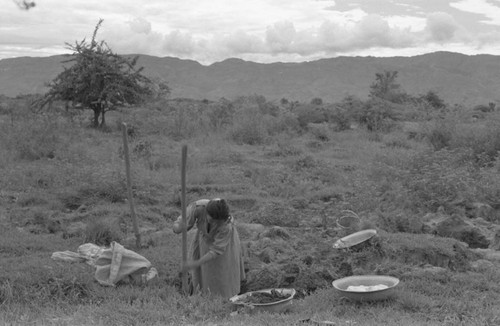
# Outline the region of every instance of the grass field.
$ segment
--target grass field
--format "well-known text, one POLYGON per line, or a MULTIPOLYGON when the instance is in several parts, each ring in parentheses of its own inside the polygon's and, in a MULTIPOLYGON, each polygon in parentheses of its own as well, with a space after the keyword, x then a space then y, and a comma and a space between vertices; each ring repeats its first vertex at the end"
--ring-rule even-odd
POLYGON ((261 112, 250 105, 235 113, 230 120, 209 103, 186 100, 108 113, 108 131, 87 128, 87 113, 65 116, 59 113, 40 115, 27 112, 14 117, 3 115, 0 124, 0 325, 309 325, 304 319, 327 320, 341 325, 500 325, 500 255, 492 247, 499 223, 496 206, 500 192, 499 167, 496 154, 500 147, 498 113, 494 112, 485 120, 470 122, 464 114, 451 114, 440 120, 416 121, 417 135, 406 132, 404 121, 395 121, 390 131, 368 131, 362 127, 339 131, 333 123, 310 123, 301 127, 291 111, 261 112), (225 300, 200 296, 185 297, 179 293, 179 265, 181 258, 181 238, 171 232, 172 221, 180 214, 180 161, 182 145, 188 145, 187 200, 215 197, 226 197, 240 226, 243 240, 257 247, 263 238, 247 228, 258 223, 268 229, 277 225, 283 228, 293 241, 269 242, 269 248, 276 249, 259 265, 280 266, 278 261, 300 259, 307 254, 318 268, 331 269, 339 256, 330 245, 347 232, 334 223, 344 209, 356 212, 361 220, 361 228, 376 228, 382 248, 378 257, 375 251, 342 253, 356 274, 374 273, 396 276, 400 281, 395 299, 373 303, 354 303, 340 297, 331 286, 321 286, 293 301, 293 310, 285 314, 253 313, 245 310, 235 311, 235 307, 225 300), (146 257, 159 271, 158 279, 145 285, 124 284, 113 288, 101 287, 93 278, 93 268, 85 264, 57 262, 50 258, 54 251, 75 250, 83 243, 92 242, 102 245, 115 240, 146 257), (439 214, 443 217, 458 215, 486 232, 490 248, 474 249, 463 242, 426 233, 424 224, 439 214), (142 248, 136 248, 127 194, 121 127, 122 121, 128 124, 134 201, 142 238, 142 248), (488 204, 492 209, 483 217, 467 218, 463 202, 488 204))

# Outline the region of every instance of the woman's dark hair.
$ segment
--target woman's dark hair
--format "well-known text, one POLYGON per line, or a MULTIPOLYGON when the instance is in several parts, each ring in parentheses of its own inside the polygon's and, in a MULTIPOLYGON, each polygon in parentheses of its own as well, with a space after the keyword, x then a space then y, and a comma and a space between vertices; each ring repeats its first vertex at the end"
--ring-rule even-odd
POLYGON ((213 199, 208 202, 208 203, 206 207, 207 212, 213 219, 218 220, 226 220, 228 219, 230 215, 229 210, 227 203, 224 199, 213 199))

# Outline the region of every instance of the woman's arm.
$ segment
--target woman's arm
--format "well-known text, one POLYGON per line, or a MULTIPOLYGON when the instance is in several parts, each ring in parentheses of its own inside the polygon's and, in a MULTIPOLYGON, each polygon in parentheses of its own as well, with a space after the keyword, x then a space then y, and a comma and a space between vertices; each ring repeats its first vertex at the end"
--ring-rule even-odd
POLYGON ((182 266, 182 271, 187 271, 187 270, 196 268, 200 266, 217 257, 216 253, 212 251, 208 251, 206 254, 199 259, 194 261, 186 261, 182 266))
MULTIPOLYGON (((187 222, 186 220, 187 231, 189 231, 193 226, 195 221, 196 207, 196 202, 189 204, 186 210, 186 216, 187 222)), ((182 215, 180 215, 174 223, 172 229, 174 233, 178 234, 182 232, 182 215)))

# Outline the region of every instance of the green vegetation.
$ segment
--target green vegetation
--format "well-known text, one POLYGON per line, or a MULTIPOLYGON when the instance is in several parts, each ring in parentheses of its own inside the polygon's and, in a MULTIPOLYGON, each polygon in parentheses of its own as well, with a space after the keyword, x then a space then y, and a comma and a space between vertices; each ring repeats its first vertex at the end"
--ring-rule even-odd
MULTIPOLYGON (((27 110, 12 123, 7 118, 1 128, 1 244, 0 296, 1 324, 73 325, 77 324, 118 325, 214 324, 219 325, 289 325, 301 319, 331 320, 339 324, 380 325, 493 325, 499 321, 494 309, 500 302, 499 273, 493 268, 480 273, 469 264, 478 257, 443 238, 435 238, 425 234, 426 213, 461 213, 464 201, 494 204, 500 189, 495 141, 497 112, 489 112, 489 120, 470 122, 461 114, 449 113, 441 119, 415 121, 418 130, 404 131, 405 121, 389 116, 392 128, 338 128, 337 120, 328 118, 328 106, 337 107, 351 121, 356 121, 356 109, 367 104, 348 99, 337 105, 323 104, 326 118, 321 122, 299 123, 304 111, 295 111, 286 104, 273 104, 256 95, 228 101, 165 100, 110 113, 110 133, 86 128, 86 120, 54 115, 46 117, 27 110), (331 220, 345 208, 357 212, 365 225, 379 229, 383 251, 353 253, 347 261, 356 268, 355 273, 378 273, 394 275, 402 279, 396 300, 376 304, 354 304, 344 301, 326 283, 302 299, 296 299, 294 311, 284 315, 242 313, 230 317, 233 307, 226 302, 199 297, 183 297, 178 290, 178 262, 180 255, 180 240, 169 231, 172 221, 180 212, 179 189, 180 148, 185 142, 189 145, 188 174, 188 198, 226 196, 233 204, 234 214, 241 223, 257 222, 293 229, 321 225, 325 213, 330 224, 325 234, 321 227, 306 240, 311 246, 322 233, 327 245, 343 234, 335 229, 331 220), (115 289, 103 288, 92 280, 92 267, 51 261, 50 255, 53 251, 72 250, 86 241, 105 245, 114 240, 132 247, 133 237, 125 190, 124 167, 119 126, 122 121, 132 126, 131 149, 135 199, 144 239, 140 253, 149 259, 161 274, 156 282, 143 286, 122 285, 115 289), (425 261, 442 269, 436 270, 417 266, 425 261)), ((484 217, 492 223, 498 221, 495 211, 484 217)), ((312 250, 307 246, 303 248, 313 256, 325 249, 312 250)), ((267 258, 272 264, 274 252, 267 258)))
MULTIPOLYGON (((339 325, 495 325, 499 323, 500 281, 498 248, 500 176, 498 159, 500 114, 494 110, 480 111, 488 118, 472 118, 473 112, 460 107, 448 107, 434 91, 415 96, 403 92, 396 82, 397 72, 377 74, 367 102, 348 95, 337 103, 324 103, 319 97, 306 104, 282 99, 277 103, 257 94, 219 101, 158 98, 135 106, 117 107, 107 113, 107 132, 89 127, 85 111, 30 111, 31 97, 14 98, 0 117, 0 325, 291 325, 302 319, 329 320, 339 325), (188 144, 188 201, 211 196, 226 197, 241 228, 241 236, 249 253, 249 279, 291 284, 300 291, 289 314, 236 313, 228 301, 200 296, 185 297, 179 293, 179 267, 181 240, 170 231, 173 220, 180 214, 180 151, 183 144, 188 144), (123 284, 113 289, 95 283, 90 265, 61 263, 50 259, 51 252, 75 249, 86 241, 106 245, 115 240, 147 257, 160 273, 154 282, 144 285, 123 284), (369 273, 397 276, 401 281, 394 300, 376 303, 353 303, 341 298, 330 285, 333 278, 369 273), (133 248, 134 238, 126 193, 121 127, 124 121, 129 127, 134 198, 143 242, 141 248, 133 248), (379 235, 364 249, 334 252, 333 241, 354 231, 376 227, 379 235), (360 224, 349 230, 336 226, 336 218, 348 209, 360 216, 360 224), (469 229, 447 229, 446 222, 458 219, 469 229)), ((84 53, 108 55, 107 48, 92 41, 76 45, 84 53)), ((100 107, 101 125, 107 109, 100 107)), ((92 126, 98 121, 94 111, 92 126)))
MULTIPOLYGON (((60 100, 73 103, 73 109, 88 109, 94 112, 93 127, 105 127, 105 113, 121 106, 140 103, 153 94, 153 81, 141 74, 142 68, 138 69, 135 68, 138 57, 128 59, 113 52, 104 41, 97 42, 96 37, 98 31, 103 21, 102 18, 96 26, 89 44, 85 39, 67 47, 74 53, 65 63, 71 63, 52 82, 48 84, 49 90, 40 103, 41 107, 56 100, 60 100)), ((164 91, 169 89, 162 84, 159 90, 164 91)))

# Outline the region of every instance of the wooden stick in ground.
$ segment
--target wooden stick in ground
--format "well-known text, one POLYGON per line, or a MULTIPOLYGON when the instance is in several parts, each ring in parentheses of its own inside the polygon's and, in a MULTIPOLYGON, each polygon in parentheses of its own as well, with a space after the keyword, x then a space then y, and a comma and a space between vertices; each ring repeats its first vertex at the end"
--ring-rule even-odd
POLYGON ((127 127, 126 123, 122 123, 123 144, 124 146, 124 154, 126 169, 127 188, 128 198, 132 218, 133 226, 136 238, 136 248, 140 248, 141 244, 141 240, 136 217, 134 206, 131 181, 130 164, 129 153, 128 142, 127 127))
MULTIPOLYGON (((181 194, 182 216, 182 261, 184 264, 187 260, 187 220, 186 222, 187 217, 186 210, 186 173, 187 151, 187 145, 183 145, 182 149, 181 172, 181 194)), ((182 277, 182 286, 183 292, 186 296, 188 293, 188 283, 187 272, 183 270, 182 277)))

